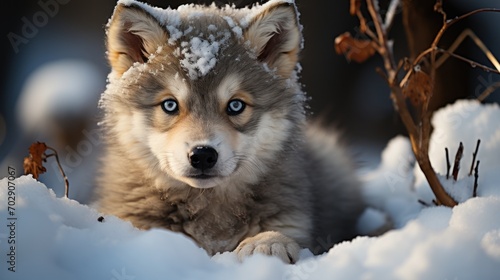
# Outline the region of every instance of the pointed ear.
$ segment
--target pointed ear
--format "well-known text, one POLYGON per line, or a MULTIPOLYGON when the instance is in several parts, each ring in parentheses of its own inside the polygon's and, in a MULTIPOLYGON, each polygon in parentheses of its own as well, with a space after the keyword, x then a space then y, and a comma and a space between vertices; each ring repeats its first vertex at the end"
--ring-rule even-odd
POLYGON ((267 8, 255 16, 250 23, 244 34, 245 38, 250 42, 256 53, 259 60, 268 64, 272 70, 276 68, 279 75, 286 77, 290 76, 296 65, 301 43, 301 34, 294 4, 282 3, 267 8))
POLYGON ((120 3, 116 8, 107 29, 107 41, 108 59, 112 69, 121 75, 131 67, 136 62, 142 63, 147 61, 149 55, 154 53, 158 47, 166 43, 168 39, 167 32, 156 19, 139 7, 135 6, 126 6, 120 3))

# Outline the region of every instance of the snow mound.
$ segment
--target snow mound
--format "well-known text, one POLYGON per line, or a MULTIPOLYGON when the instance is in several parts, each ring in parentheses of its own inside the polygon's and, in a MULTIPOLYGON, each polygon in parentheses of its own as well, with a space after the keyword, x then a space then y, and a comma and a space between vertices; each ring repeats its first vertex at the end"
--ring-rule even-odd
MULTIPOLYGON (((500 174, 486 167, 480 185, 480 197, 469 199, 452 209, 444 207, 424 207, 417 202, 421 191, 415 188, 414 163, 407 138, 397 137, 391 141, 382 156, 383 161, 379 167, 365 176, 364 195, 371 208, 363 217, 368 229, 384 221, 382 211, 388 214, 398 228, 378 237, 361 237, 337 245, 321 256, 314 256, 307 250, 302 250, 300 260, 294 265, 285 265, 276 258, 254 255, 240 264, 233 253, 229 252, 210 257, 186 236, 160 229, 142 231, 135 228, 129 223, 112 216, 105 216, 102 222, 98 221, 100 214, 92 208, 66 198, 57 198, 53 192, 29 176, 11 177, 0 180, 0 220, 8 231, 0 231, 0 249, 2 256, 0 267, 0 279, 243 279, 497 279, 500 274, 500 195, 492 189, 499 189, 500 174), (7 206, 15 195, 15 205, 7 206)), ((481 160, 495 166, 499 164, 498 147, 500 140, 495 136, 498 131, 497 105, 481 105, 468 101, 456 104, 437 113, 434 122, 436 134, 445 129, 447 118, 442 116, 448 112, 471 112, 463 121, 464 129, 458 129, 455 136, 440 144, 451 147, 458 137, 470 136, 484 135, 484 150, 479 151, 481 160), (482 124, 478 119, 486 119, 482 124), (471 120, 476 125, 468 125, 471 120)), ((431 158, 440 158, 433 154, 431 158)))
MULTIPOLYGON (((361 279, 493 279, 500 274, 500 220, 496 215, 500 210, 500 197, 484 197, 471 199, 453 209, 442 207, 427 208, 404 227, 377 238, 360 237, 350 242, 341 243, 322 256, 313 256, 306 250, 301 251, 301 260, 295 265, 286 265, 277 259, 258 255, 251 257, 242 263, 237 262, 233 253, 220 254, 211 258, 188 238, 179 234, 159 229, 144 231, 133 228, 131 224, 110 216, 105 216, 102 222, 98 221, 99 213, 91 208, 65 198, 57 198, 53 192, 29 176, 23 176, 12 181, 16 187, 15 216, 8 216, 7 207, 1 207, 0 220, 7 224, 7 217, 16 217, 14 231, 0 236, 0 245, 2 252, 9 252, 7 241, 15 238, 15 272, 10 272, 5 253, 0 268, 0 279, 163 279, 165 275, 170 279, 361 279)), ((0 205, 7 205, 7 187, 2 187, 0 191, 0 205)), ((0 181, 0 185, 7 186, 8 182, 7 178, 0 181)))

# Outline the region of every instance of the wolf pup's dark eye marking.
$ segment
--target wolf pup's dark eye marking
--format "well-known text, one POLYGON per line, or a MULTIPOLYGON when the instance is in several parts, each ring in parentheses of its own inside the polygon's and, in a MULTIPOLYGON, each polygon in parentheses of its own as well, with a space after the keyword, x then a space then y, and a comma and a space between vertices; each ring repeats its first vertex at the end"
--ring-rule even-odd
POLYGON ((172 115, 177 113, 179 111, 179 107, 177 101, 173 99, 168 99, 164 101, 163 102, 161 105, 162 109, 168 114, 172 115))
POLYGON ((243 101, 236 99, 235 100, 231 100, 228 104, 227 109, 227 114, 231 116, 234 116, 242 113, 246 107, 246 103, 243 102, 243 101))

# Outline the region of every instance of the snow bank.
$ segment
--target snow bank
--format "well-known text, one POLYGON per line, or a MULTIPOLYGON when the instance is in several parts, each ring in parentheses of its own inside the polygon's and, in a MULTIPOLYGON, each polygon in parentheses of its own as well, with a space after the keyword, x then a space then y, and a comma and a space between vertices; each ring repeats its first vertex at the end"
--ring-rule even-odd
MULTIPOLYGON (((381 166, 365 176, 364 196, 372 208, 364 217, 366 224, 383 222, 380 212, 386 212, 393 220, 397 228, 379 237, 360 237, 337 245, 324 255, 314 256, 307 250, 303 250, 299 262, 294 265, 285 265, 275 258, 257 255, 239 263, 233 253, 225 253, 210 257, 185 236, 160 229, 142 231, 134 228, 128 223, 111 216, 104 216, 103 222, 98 221, 99 214, 96 210, 72 200, 56 197, 53 191, 28 176, 23 176, 11 181, 7 178, 0 180, 0 252, 0 279, 244 279, 497 279, 500 274, 500 198, 497 191, 500 174, 485 168, 486 175, 480 183, 480 197, 469 199, 452 209, 444 207, 423 207, 416 202, 421 192, 414 189, 414 163, 407 138, 398 137, 391 141, 383 154, 381 166), (15 185, 16 204, 13 215, 9 214, 8 202, 14 194, 8 192, 8 185, 15 185), (15 265, 15 272, 8 271, 15 265)), ((480 105, 470 101, 462 101, 437 113, 434 122, 436 134, 446 128, 446 112, 471 112, 463 123, 467 129, 440 143, 451 148, 457 137, 482 135, 482 130, 492 137, 484 137, 484 150, 480 150, 480 160, 498 167, 498 122, 498 105, 480 105), (475 125, 468 126, 468 121, 475 121, 475 125), (486 119, 481 124, 477 119, 486 119)))
MULTIPOLYGON (((1 252, 9 252, 7 241, 10 235, 15 237, 16 255, 15 272, 8 271, 7 255, 3 253, 0 268, 0 279, 216 279, 409 279, 494 279, 500 272, 500 220, 497 215, 500 211, 500 197, 474 198, 452 209, 441 207, 425 209, 402 229, 392 231, 378 238, 361 237, 338 245, 322 256, 312 257, 307 250, 303 250, 301 260, 295 265, 284 265, 277 259, 256 255, 239 264, 232 253, 226 253, 210 258, 187 237, 164 230, 139 231, 128 223, 111 216, 105 216, 103 222, 98 222, 99 213, 93 209, 68 199, 55 197, 53 192, 29 176, 24 176, 13 181, 16 186, 15 233, 2 235, 0 240, 1 252)), ((7 205, 7 179, 1 180, 0 205, 7 205)), ((0 220, 7 225, 7 208, 1 207, 0 220)))

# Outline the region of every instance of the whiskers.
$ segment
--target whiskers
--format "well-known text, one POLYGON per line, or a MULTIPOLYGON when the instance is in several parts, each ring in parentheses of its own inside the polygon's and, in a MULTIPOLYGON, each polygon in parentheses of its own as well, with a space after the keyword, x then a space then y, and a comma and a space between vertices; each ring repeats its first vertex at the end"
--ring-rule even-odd
POLYGON ((176 159, 174 153, 170 152, 162 152, 164 153, 160 154, 159 161, 162 167, 166 170, 170 170, 175 173, 179 174, 183 174, 185 172, 186 168, 186 164, 176 159))

